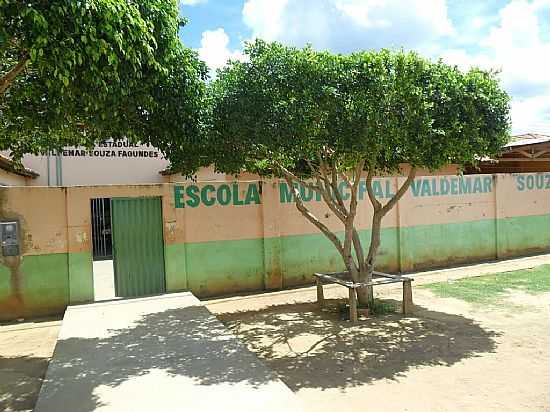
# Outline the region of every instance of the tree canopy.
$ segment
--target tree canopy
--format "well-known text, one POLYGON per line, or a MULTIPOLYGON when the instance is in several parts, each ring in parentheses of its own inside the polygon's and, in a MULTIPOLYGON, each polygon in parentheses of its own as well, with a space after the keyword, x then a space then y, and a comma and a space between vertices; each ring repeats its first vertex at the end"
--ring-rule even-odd
POLYGON ((185 136, 197 136, 201 127, 201 114, 207 68, 190 49, 183 46, 178 36, 178 30, 184 22, 179 16, 178 1, 153 0, 142 2, 119 0, 46 1, 40 0, 0 0, 0 149, 9 149, 16 157, 26 153, 38 153, 71 145, 90 145, 109 138, 117 139, 125 137, 135 142, 150 143, 165 152, 174 151, 185 136))
POLYGON ((246 48, 249 62, 233 62, 221 71, 212 86, 213 110, 213 138, 217 148, 216 166, 222 171, 237 172, 254 164, 280 176, 279 165, 309 173, 309 168, 303 168, 304 160, 314 160, 326 154, 342 168, 352 169, 359 158, 365 159, 365 170, 374 170, 378 173, 397 172, 403 163, 434 170, 451 163, 461 164, 474 163, 479 157, 496 154, 508 140, 508 96, 500 87, 494 73, 474 69, 466 73, 441 62, 431 62, 414 53, 383 51, 341 55, 315 51, 311 48, 299 49, 257 41, 246 48))
MULTIPOLYGON (((507 141, 509 128, 509 96, 501 89, 495 73, 474 69, 465 73, 440 61, 432 62, 412 52, 373 51, 342 55, 316 51, 308 47, 301 49, 260 41, 248 45, 245 51, 249 59, 244 62, 234 61, 218 73, 218 79, 211 84, 211 125, 208 142, 213 163, 218 171, 235 173, 246 170, 283 177, 294 190, 296 205, 299 211, 329 239, 339 251, 348 270, 356 281, 367 281, 371 278, 380 241, 380 224, 382 219, 403 195, 411 183, 418 168, 435 170, 449 164, 463 165, 473 163, 482 157, 496 154, 507 141), (357 211, 357 188, 361 178, 366 178, 368 195, 374 209, 369 252, 365 255, 354 222, 357 211), (331 212, 341 220, 345 233, 342 240, 307 208, 301 198, 298 185, 307 186, 321 194, 331 212), (372 177, 390 173, 399 173, 404 164, 410 165, 408 178, 386 205, 374 196, 372 185, 372 177), (345 182, 351 194, 349 200, 344 200, 337 189, 339 181, 345 182)), ((373 297, 371 291, 358 290, 360 301, 364 303, 373 297)))

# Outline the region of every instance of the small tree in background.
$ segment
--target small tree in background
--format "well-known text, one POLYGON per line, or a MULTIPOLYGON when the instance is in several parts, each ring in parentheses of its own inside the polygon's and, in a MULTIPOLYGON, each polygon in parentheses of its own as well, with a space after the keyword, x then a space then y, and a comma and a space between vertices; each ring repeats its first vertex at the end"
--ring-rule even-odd
MULTIPOLYGON (((382 51, 339 55, 257 41, 246 48, 247 62, 232 62, 218 73, 218 79, 211 84, 211 129, 205 150, 212 154, 204 163, 213 162, 218 172, 237 173, 245 170, 282 177, 294 191, 294 198, 297 209, 330 240, 341 256, 354 282, 371 281, 379 248, 382 219, 395 205, 408 189, 418 168, 438 169, 445 165, 475 163, 479 157, 495 155, 507 141, 509 124, 509 99, 492 73, 475 69, 466 73, 440 62, 431 62, 413 53, 382 51), (330 210, 342 223, 344 235, 339 237, 308 209, 301 198, 299 184, 318 192, 330 210), (372 229, 369 247, 366 251, 354 226, 357 213, 359 181, 366 175, 367 193, 373 208, 372 229), (375 197, 372 182, 375 176, 400 173, 404 163, 410 166, 406 180, 391 199, 384 204, 375 197), (351 194, 348 200, 344 200, 337 187, 342 180, 351 194)), ((372 288, 357 289, 359 302, 365 306, 372 301, 372 288)))
POLYGON ((0 150, 10 150, 17 159, 27 152, 37 154, 73 145, 91 146, 104 140, 126 138, 133 142, 150 143, 162 151, 177 153, 180 141, 200 134, 207 67, 197 59, 196 53, 183 46, 177 32, 184 21, 179 17, 178 0, 152 0, 139 2, 123 0, 46 1, 42 0, 0 0, 0 150))

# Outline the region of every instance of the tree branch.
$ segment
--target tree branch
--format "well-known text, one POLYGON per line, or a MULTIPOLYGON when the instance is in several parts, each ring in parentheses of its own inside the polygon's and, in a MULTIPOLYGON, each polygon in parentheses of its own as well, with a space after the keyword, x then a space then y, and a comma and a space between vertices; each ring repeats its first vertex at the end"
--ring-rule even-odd
MULTIPOLYGON (((328 177, 326 162, 320 158, 320 165, 321 175, 317 177, 324 182, 325 192, 323 195, 323 199, 328 206, 334 212, 338 214, 341 221, 345 224, 348 215, 348 211, 338 191, 337 185, 332 184, 328 177), (328 189, 331 188, 331 191, 328 189)), ((334 174, 334 167, 332 171, 334 174)))
POLYGON ((281 164, 277 163, 277 165, 286 177, 287 174, 292 180, 293 180, 304 186, 309 188, 317 192, 321 193, 322 191, 322 187, 315 185, 310 182, 305 181, 307 180, 302 179, 287 169, 283 166, 281 164))
POLYGON ((398 190, 396 194, 383 206, 382 210, 383 216, 390 211, 395 205, 403 196, 413 182, 416 175, 417 170, 415 167, 411 167, 408 176, 406 180, 403 184, 398 190))
POLYGON ((293 183, 292 178, 283 171, 284 177, 287 183, 292 189, 294 193, 295 202, 297 209, 301 212, 303 216, 318 228, 334 245, 344 259, 344 252, 343 247, 340 241, 336 235, 314 215, 306 208, 302 201, 301 196, 299 190, 295 187, 293 183))
POLYGON ((356 229, 354 227, 353 232, 353 244, 356 254, 360 273, 361 272, 363 272, 365 264, 365 260, 363 247, 358 233, 356 229))
MULTIPOLYGON (((356 177, 351 187, 351 196, 348 215, 345 221, 345 231, 344 248, 344 252, 351 266, 352 261, 358 270, 362 262, 358 260, 359 264, 355 265, 351 251, 352 244, 354 236, 355 227, 354 226, 354 220, 356 215, 357 207, 357 200, 358 202, 357 192, 360 179, 357 178, 359 170, 359 176, 363 169, 365 161, 363 160, 356 165, 355 171, 356 177)), ((352 273, 352 277, 354 277, 355 273, 352 273)))
POLYGON ((381 203, 376 199, 372 186, 372 182, 373 176, 372 171, 373 170, 369 169, 366 180, 366 183, 368 196, 373 206, 375 213, 381 209, 382 207, 381 203))
POLYGON ((9 88, 18 75, 23 71, 26 65, 30 58, 29 54, 26 52, 24 52, 18 63, 7 73, 0 78, 0 96, 3 96, 8 88, 9 88))

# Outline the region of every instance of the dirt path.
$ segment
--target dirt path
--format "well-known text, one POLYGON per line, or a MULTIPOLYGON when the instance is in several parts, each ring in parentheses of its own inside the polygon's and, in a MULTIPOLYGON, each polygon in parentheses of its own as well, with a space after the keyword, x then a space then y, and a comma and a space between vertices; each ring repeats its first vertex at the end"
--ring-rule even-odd
POLYGON ((29 322, 18 324, 0 326, 0 411, 9 412, 31 411, 34 407, 46 368, 54 348, 60 326, 60 321, 51 319, 38 322, 29 322))
MULTIPOLYGON (((423 411, 550 411, 550 361, 547 354, 550 343, 550 294, 534 296, 515 291, 509 298, 510 306, 487 308, 471 305, 459 300, 437 298, 427 290, 415 288, 415 300, 419 310, 414 317, 404 318, 397 314, 361 321, 355 327, 340 319, 336 312, 319 312, 314 303, 292 303, 258 309, 259 301, 255 301, 253 310, 246 311, 251 302, 215 304, 210 309, 218 311, 218 316, 294 390, 302 400, 306 411, 316 412, 346 410, 423 411)), ((293 293, 292 302, 311 300, 311 291, 306 291, 303 296, 293 293)), ((390 292, 382 297, 399 299, 398 293, 390 292)))

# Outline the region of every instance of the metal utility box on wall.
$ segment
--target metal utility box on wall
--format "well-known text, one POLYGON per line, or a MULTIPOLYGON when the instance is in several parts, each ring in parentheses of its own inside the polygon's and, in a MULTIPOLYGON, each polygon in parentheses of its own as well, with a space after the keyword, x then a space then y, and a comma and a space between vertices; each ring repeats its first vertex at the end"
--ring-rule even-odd
POLYGON ((6 221, 4 222, 0 222, 0 242, 3 256, 16 256, 20 255, 19 234, 19 223, 16 221, 6 221))

